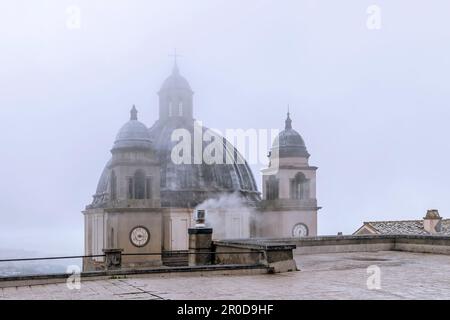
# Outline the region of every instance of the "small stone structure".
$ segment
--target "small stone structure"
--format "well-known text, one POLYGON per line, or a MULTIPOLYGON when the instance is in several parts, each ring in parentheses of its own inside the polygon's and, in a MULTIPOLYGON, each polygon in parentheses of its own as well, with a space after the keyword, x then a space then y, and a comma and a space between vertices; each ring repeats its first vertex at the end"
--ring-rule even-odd
POLYGON ((103 249, 103 251, 105 255, 105 269, 108 270, 116 270, 121 269, 122 265, 122 255, 123 249, 103 249))
POLYGON ((188 230, 189 236, 189 255, 188 259, 189 263, 189 266, 208 265, 212 263, 212 256, 211 252, 212 248, 212 238, 213 228, 198 227, 200 228, 191 228, 188 230))
POLYGON ((439 214, 438 210, 428 210, 426 215, 423 219, 423 226, 424 230, 431 234, 434 234, 442 232, 442 219, 439 214))
POLYGON ((298 270, 293 255, 293 251, 296 247, 296 245, 282 242, 278 243, 270 241, 260 240, 223 240, 214 242, 215 252, 215 264, 262 264, 266 266, 270 273, 278 273, 298 270))

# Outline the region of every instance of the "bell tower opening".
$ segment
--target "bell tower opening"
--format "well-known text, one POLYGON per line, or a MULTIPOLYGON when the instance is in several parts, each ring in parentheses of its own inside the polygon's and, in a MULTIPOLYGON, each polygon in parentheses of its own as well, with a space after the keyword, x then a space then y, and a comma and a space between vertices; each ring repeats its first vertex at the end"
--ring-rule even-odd
POLYGON ((290 186, 291 194, 291 199, 301 200, 308 199, 309 197, 309 181, 308 181, 303 173, 300 172, 296 174, 295 178, 291 180, 291 188, 290 186))

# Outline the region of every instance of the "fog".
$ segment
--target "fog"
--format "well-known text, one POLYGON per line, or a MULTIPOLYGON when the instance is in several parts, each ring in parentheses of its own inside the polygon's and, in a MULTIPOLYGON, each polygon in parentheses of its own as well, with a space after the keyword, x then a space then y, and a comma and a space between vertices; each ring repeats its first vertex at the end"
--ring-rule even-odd
MULTIPOLYGON (((174 1, 52 0, 7 0, 0 2, 0 147, 0 248, 67 254, 83 254, 83 209, 91 200, 117 131, 128 120, 130 107, 136 103, 141 121, 151 126, 158 117, 156 93, 171 70, 173 60, 168 56, 176 47, 181 56, 178 60, 181 72, 189 81, 195 93, 193 114, 208 127, 224 130, 228 128, 282 129, 287 105, 289 103, 294 128, 301 133, 311 154, 310 164, 318 166, 317 192, 320 209, 318 222, 320 234, 352 233, 366 220, 421 219, 428 208, 439 209, 442 217, 450 217, 450 179, 449 123, 450 26, 448 1, 376 0, 320 1, 208 0, 174 1), (381 30, 367 28, 367 8, 374 3, 381 7, 381 30), (80 28, 70 28, 68 6, 80 8, 80 28)), ((256 165, 251 168, 260 186, 260 168, 256 165)))

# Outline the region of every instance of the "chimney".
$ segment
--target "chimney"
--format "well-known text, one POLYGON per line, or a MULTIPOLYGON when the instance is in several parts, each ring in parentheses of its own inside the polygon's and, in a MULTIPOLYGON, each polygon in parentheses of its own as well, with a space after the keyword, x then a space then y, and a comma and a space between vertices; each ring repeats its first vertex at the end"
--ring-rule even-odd
POLYGON ((200 209, 196 211, 195 217, 196 223, 195 227, 197 228, 201 227, 205 227, 206 225, 205 226, 206 215, 206 211, 202 209, 200 209))
POLYGON ((424 230, 431 234, 435 234, 441 231, 441 221, 442 219, 439 214, 438 210, 432 209, 434 210, 428 210, 426 215, 423 219, 423 224, 424 230))

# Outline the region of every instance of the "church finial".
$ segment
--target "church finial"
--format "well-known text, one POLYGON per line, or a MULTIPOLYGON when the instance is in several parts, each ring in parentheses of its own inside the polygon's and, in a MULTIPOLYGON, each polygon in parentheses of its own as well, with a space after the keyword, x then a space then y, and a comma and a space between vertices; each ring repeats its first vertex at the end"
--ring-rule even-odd
POLYGON ((285 129, 292 129, 292 121, 290 117, 290 115, 289 104, 288 106, 287 119, 285 121, 285 129))
POLYGON ((130 112, 130 120, 138 120, 137 113, 138 115, 138 112, 134 104, 130 112))

